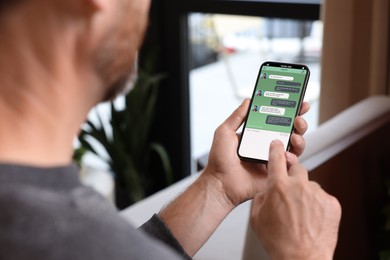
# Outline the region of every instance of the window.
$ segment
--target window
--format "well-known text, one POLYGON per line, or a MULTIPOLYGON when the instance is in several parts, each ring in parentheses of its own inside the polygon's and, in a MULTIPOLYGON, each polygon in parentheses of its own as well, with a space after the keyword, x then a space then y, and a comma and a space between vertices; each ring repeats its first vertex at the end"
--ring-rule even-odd
POLYGON ((320 64, 322 41, 322 25, 320 21, 309 21, 285 19, 272 19, 259 17, 193 13, 189 16, 190 60, 190 99, 191 137, 191 155, 193 161, 209 152, 215 128, 241 103, 243 99, 251 96, 260 64, 268 60, 307 64, 311 70, 311 78, 307 90, 305 100, 311 104, 310 113, 306 116, 311 130, 315 129, 318 123, 318 104, 320 80, 320 64))
MULTIPOLYGON (((153 24, 158 24, 163 35, 160 40, 162 49, 164 53, 161 59, 163 70, 169 76, 165 83, 167 88, 161 95, 158 115, 161 119, 159 132, 162 142, 168 147, 169 151, 174 157, 174 171, 183 176, 195 171, 195 159, 207 149, 192 148, 200 139, 193 130, 195 126, 210 135, 221 122, 240 101, 236 96, 243 96, 246 90, 254 86, 254 77, 263 58, 251 59, 250 51, 256 51, 258 56, 262 52, 270 54, 266 59, 279 59, 285 61, 293 61, 301 56, 308 60, 318 58, 318 46, 310 45, 306 38, 313 33, 322 25, 318 24, 320 9, 320 0, 190 0, 178 2, 173 0, 165 0, 156 3, 156 10, 164 10, 164 17, 153 24), (200 102, 194 100, 197 96, 195 92, 200 90, 200 86, 221 95, 227 90, 231 92, 231 102, 207 108, 206 104, 213 102, 205 102, 213 93, 206 94, 200 102), (209 83, 212 79, 201 76, 208 69, 215 69, 224 74, 219 85, 226 86, 221 91, 202 83, 209 83), (222 20, 232 23, 231 29, 239 23, 244 23, 248 26, 238 25, 237 32, 225 32, 218 29, 218 23, 222 20), (198 122, 204 117, 200 114, 196 115, 192 113, 193 108, 202 110, 213 109, 213 113, 208 112, 209 122, 198 122), (278 46, 285 44, 290 40, 289 47, 294 45, 295 53, 283 53, 278 46), (300 29, 308 33, 303 37, 291 37, 292 30, 297 35, 300 29), (241 61, 245 63, 249 70, 239 71, 236 67, 240 67, 241 61), (218 118, 212 118, 215 110, 221 110, 224 114, 218 114, 218 118), (242 15, 233 19, 219 14, 230 15, 242 15), (250 59, 240 59, 247 55, 250 59), (232 22, 238 19, 242 22, 232 22), (255 23, 259 25, 252 28, 255 23)), ((309 64, 312 71, 312 83, 315 76, 316 67, 309 64)), ((211 144, 211 139, 204 139, 208 150, 211 144)))

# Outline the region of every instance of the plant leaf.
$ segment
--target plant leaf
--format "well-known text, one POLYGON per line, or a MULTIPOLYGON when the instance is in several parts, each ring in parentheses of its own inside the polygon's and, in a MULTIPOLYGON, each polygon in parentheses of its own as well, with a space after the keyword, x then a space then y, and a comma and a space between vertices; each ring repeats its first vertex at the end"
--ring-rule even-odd
POLYGON ((154 151, 158 154, 162 164, 165 175, 166 184, 169 185, 173 183, 173 171, 170 162, 168 154, 166 150, 161 144, 157 143, 152 143, 150 147, 154 151))

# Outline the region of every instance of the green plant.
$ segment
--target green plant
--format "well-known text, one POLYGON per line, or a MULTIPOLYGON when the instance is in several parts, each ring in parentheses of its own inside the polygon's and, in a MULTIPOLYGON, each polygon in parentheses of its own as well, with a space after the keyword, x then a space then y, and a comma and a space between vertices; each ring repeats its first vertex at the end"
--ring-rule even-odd
POLYGON ((151 140, 150 135, 154 115, 159 83, 163 77, 162 75, 152 75, 149 73, 140 71, 138 79, 133 89, 125 96, 125 107, 119 110, 112 101, 111 103, 110 124, 111 131, 104 125, 101 115, 97 114, 98 123, 87 121, 79 136, 79 140, 83 148, 95 154, 107 162, 113 172, 116 186, 116 203, 119 208, 123 208, 135 202, 156 191, 156 180, 163 180, 166 184, 160 185, 160 189, 166 186, 173 182, 172 171, 168 154, 162 145, 151 140), (96 147, 96 141, 102 145, 109 157, 108 160, 96 147), (156 171, 156 168, 161 169, 156 171))
POLYGON ((82 164, 82 159, 85 154, 88 151, 82 146, 79 147, 74 150, 73 156, 73 160, 76 165, 80 168, 82 164))

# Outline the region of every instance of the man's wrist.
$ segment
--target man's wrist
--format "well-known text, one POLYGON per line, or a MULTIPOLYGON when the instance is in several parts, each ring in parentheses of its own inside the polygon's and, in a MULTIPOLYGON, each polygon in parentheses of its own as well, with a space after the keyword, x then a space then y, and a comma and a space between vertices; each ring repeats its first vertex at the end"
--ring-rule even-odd
POLYGON ((209 238, 218 226, 234 207, 231 202, 227 197, 222 184, 219 180, 205 171, 191 186, 165 208, 160 211, 159 215, 169 229, 188 255, 193 256, 199 249, 209 238))
POLYGON ((214 201, 217 205, 215 206, 218 206, 228 214, 229 213, 234 209, 236 205, 234 203, 228 195, 225 189, 221 180, 214 176, 214 173, 211 172, 206 168, 199 178, 198 178, 197 182, 205 188, 207 189, 209 195, 213 197, 214 201))

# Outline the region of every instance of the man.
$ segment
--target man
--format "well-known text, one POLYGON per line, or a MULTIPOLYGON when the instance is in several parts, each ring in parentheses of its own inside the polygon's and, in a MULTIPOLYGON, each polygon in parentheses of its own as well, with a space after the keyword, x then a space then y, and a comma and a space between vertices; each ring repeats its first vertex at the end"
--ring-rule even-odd
MULTIPOLYGON (((208 164, 203 173, 187 190, 144 225, 139 232, 119 217, 113 207, 93 191, 80 185, 76 168, 71 163, 73 139, 90 109, 100 101, 110 99, 123 90, 134 77, 136 55, 145 29, 149 4, 148 0, 2 0, 0 4, 0 115, 2 121, 0 129, 0 259, 172 259, 189 258, 195 254, 234 207, 255 196, 252 223, 271 256, 326 257, 332 256, 336 241, 340 210, 337 201, 308 180, 306 171, 300 166, 295 155, 284 152, 281 144, 277 141, 272 144, 268 171, 265 165, 240 161, 235 153, 238 142, 236 131, 242 123, 249 104, 247 99, 216 131, 208 164)), ((302 136, 307 128, 305 121, 299 116, 295 121, 295 133, 291 138, 292 152, 299 156, 306 144, 302 136)), ((300 114, 309 110, 306 102, 300 114)))

